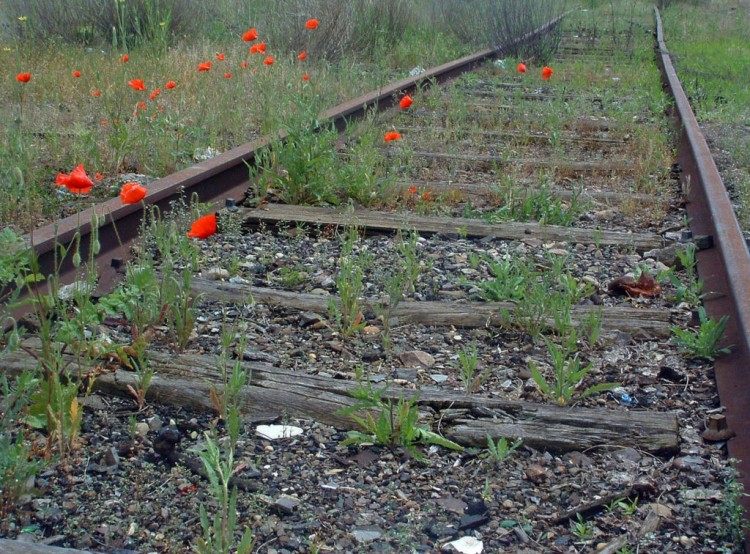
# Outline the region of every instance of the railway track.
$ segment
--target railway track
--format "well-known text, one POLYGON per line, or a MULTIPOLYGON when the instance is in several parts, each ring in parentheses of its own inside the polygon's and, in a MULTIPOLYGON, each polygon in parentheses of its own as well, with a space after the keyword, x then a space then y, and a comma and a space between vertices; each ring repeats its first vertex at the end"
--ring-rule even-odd
MULTIPOLYGON (((290 447, 245 439, 246 455, 258 457, 256 483, 244 490, 268 496, 278 529, 254 525, 262 542, 290 544, 312 534, 327 547, 348 539, 355 548, 405 548, 405 541, 385 527, 404 525, 415 543, 430 550, 476 528, 488 551, 571 551, 594 544, 608 552, 636 545, 644 551, 710 551, 721 539, 702 517, 685 515, 700 500, 712 502, 725 445, 742 471, 748 462, 742 368, 748 355, 745 311, 747 251, 723 224, 731 215, 714 206, 716 180, 669 64, 662 37, 658 39, 664 73, 676 102, 681 137, 675 166, 665 96, 643 65, 653 62, 634 37, 615 46, 583 26, 565 29, 561 58, 548 81, 532 59, 525 75, 490 50, 450 63, 339 106, 324 114, 342 134, 325 143, 328 133, 293 135, 250 143, 150 185, 146 203, 166 209, 180 197, 228 205, 218 213, 219 233, 199 243, 200 249, 170 268, 192 292, 195 327, 179 334, 164 321, 154 324, 148 358, 154 370, 148 402, 206 412, 216 408, 217 358, 237 341, 221 342, 222 329, 243 330, 242 358, 250 375, 241 410, 254 423, 301 418, 316 440, 294 440, 290 447), (485 448, 488 439, 519 438, 525 446, 511 462, 490 466, 473 453, 424 450, 438 482, 387 451, 351 452, 336 446, 353 420, 340 411, 350 406, 362 372, 393 402, 412 396, 425 425, 465 448, 485 448), (314 153, 307 165, 322 156, 345 171, 368 170, 371 188, 333 206, 285 204, 301 152, 314 153), (729 314, 726 344, 733 344, 731 355, 717 358, 715 372, 724 413, 715 394, 711 364, 696 361, 679 350, 672 328, 693 326, 698 297, 709 290, 703 301, 713 318, 729 314), (555 355, 564 367, 589 367, 569 384, 553 392, 555 355), (389 494, 408 507, 401 520, 388 519, 394 510, 373 500, 389 494), (326 460, 317 467, 327 478, 302 469, 312 451, 326 460), (473 504, 477 505, 453 518, 441 506, 473 504), (688 266, 695 255, 704 288, 699 290, 688 266), (298 502, 290 511, 277 504, 287 492, 298 502), (406 93, 415 99, 408 109, 396 107, 406 93), (383 142, 383 135, 398 130, 399 140, 383 142), (419 499, 419 490, 432 490, 434 499, 419 499), (386 468, 389 478, 373 474, 373 467, 386 468), (348 505, 347 493, 364 500, 348 505), (348 517, 359 508, 371 516, 348 517), (703 544, 696 529, 710 536, 703 544)), ((154 245, 138 238, 143 207, 113 201, 92 209, 107 221, 99 228, 99 293, 111 291, 134 266, 128 263, 134 245, 143 253, 154 245)), ((34 232, 43 273, 58 265, 54 246, 88 230, 89 213, 34 232)), ((99 375, 93 389, 127 396, 142 387, 138 373, 122 367, 99 375)), ((110 317, 104 322, 113 341, 138 340, 131 320, 110 317)), ((6 361, 11 370, 23 367, 25 351, 6 361)), ((186 224, 190 213, 174 209, 173 225, 186 224)), ((72 264, 62 269, 62 278, 74 279, 78 271, 72 264)), ((554 31, 559 19, 538 31, 554 31)), ((239 500, 248 512, 253 499, 239 500)))

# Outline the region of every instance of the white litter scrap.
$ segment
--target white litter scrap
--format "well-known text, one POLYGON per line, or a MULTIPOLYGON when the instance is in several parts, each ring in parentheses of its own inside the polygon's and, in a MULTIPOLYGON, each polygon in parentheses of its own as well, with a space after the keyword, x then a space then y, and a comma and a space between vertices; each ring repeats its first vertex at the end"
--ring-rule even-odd
POLYGON ((293 437, 303 433, 303 429, 295 426, 285 425, 259 425, 256 429, 256 434, 268 440, 274 440, 293 437))
POLYGON ((443 550, 447 550, 447 547, 451 547, 457 552, 464 554, 481 554, 483 551, 483 542, 473 537, 466 536, 451 542, 443 546, 443 550))

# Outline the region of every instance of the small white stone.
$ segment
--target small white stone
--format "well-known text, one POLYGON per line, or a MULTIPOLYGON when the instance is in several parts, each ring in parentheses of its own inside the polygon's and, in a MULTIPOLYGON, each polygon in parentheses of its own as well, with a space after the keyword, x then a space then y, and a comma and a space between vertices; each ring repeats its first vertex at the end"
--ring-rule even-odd
POLYGON ((259 425, 256 429, 256 434, 269 440, 273 440, 293 437, 303 433, 303 429, 295 426, 285 425, 259 425))
POLYGON ((138 435, 145 437, 148 433, 150 430, 148 423, 144 422, 140 422, 136 424, 135 429, 135 433, 138 435))
POLYGON ((448 547, 452 547, 456 552, 463 554, 481 554, 483 551, 483 543, 475 538, 466 536, 446 544, 443 548, 443 550, 448 550, 448 547))

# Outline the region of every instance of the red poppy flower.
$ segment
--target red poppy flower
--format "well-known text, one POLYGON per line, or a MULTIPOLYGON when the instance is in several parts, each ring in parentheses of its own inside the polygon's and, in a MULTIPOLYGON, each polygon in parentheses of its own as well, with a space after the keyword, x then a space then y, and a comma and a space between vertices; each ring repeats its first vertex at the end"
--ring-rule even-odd
POLYGON ((132 204, 140 202, 144 198, 147 193, 147 189, 135 182, 128 182, 123 185, 120 193, 120 197, 123 204, 132 204))
POLYGON ((86 175, 83 164, 80 164, 69 174, 58 173, 55 183, 56 186, 64 186, 71 192, 75 194, 88 194, 95 183, 86 175))
POLYGON ((417 192, 417 188, 414 186, 410 186, 408 190, 410 194, 416 194, 417 192))
POLYGON ((312 30, 316 29, 319 25, 319 21, 316 19, 309 19, 305 24, 305 28, 312 30))
POLYGON ((413 103, 413 99, 408 95, 405 95, 400 101, 399 105, 401 109, 406 109, 410 107, 413 103))
POLYGON ((79 78, 81 76, 81 72, 77 70, 76 70, 72 72, 73 77, 75 78, 79 78))
POLYGON ((216 59, 220 61, 224 60, 225 59, 225 55, 224 53, 220 53, 216 55, 216 59))
POLYGON ((429 201, 431 198, 431 193, 428 191, 422 194, 422 199, 426 201, 429 201))
POLYGON ((98 172, 96 172, 94 178, 95 180, 100 181, 104 178, 103 177, 102 173, 98 172))
POLYGON ((307 55, 307 53, 308 52, 304 51, 297 56, 298 60, 302 61, 302 60, 306 59, 307 55))
POLYGON ((138 91, 145 91, 146 89, 145 85, 142 79, 133 79, 128 82, 129 85, 134 89, 138 91))
POLYGON ((274 61, 274 60, 273 56, 268 56, 264 61, 263 63, 268 66, 273 65, 274 61))
POLYGON ((247 42, 251 42, 257 39, 258 38, 258 34, 255 28, 251 28, 243 34, 242 39, 243 41, 247 42))
POLYGON ((204 239, 216 233, 217 229, 216 214, 212 214, 200 218, 192 223, 191 230, 186 234, 190 238, 195 238, 204 239))
POLYGON ((172 89, 176 87, 176 83, 174 81, 170 81, 166 83, 165 88, 170 89, 172 89))
POLYGON ((251 54, 260 53, 265 53, 266 51, 266 42, 262 42, 251 46, 250 51, 251 54))
POLYGON ((523 63, 519 63, 517 67, 517 71, 520 73, 525 73, 527 70, 527 68, 525 64, 523 63))
POLYGON ((200 63, 198 67, 198 72, 205 71, 210 71, 211 67, 211 63, 212 62, 208 61, 206 62, 200 63))
POLYGON ((151 92, 150 97, 151 100, 155 100, 156 97, 160 94, 162 93, 161 88, 157 88, 151 92))
POLYGON ((249 63, 247 61, 243 61, 241 64, 242 67, 244 68, 248 67, 249 63))
POLYGON ((310 75, 308 74, 304 74, 302 77, 303 81, 309 81, 310 77, 310 75))
POLYGON ((390 131, 385 134, 384 139, 385 142, 388 142, 396 140, 401 140, 401 134, 395 131, 390 131))
POLYGON ((548 80, 552 76, 553 72, 552 68, 545 66, 542 70, 541 74, 543 79, 548 80))
POLYGON ((105 120, 102 120, 101 123, 101 125, 106 125, 109 123, 105 120))
POLYGON ((93 97, 97 97, 101 96, 101 91, 99 90, 95 90, 91 93, 93 97))
POLYGON ((25 73, 20 73, 16 75, 16 80, 19 82, 24 83, 28 83, 31 79, 31 74, 27 72, 25 73))
POLYGON ((224 74, 224 76, 225 78, 230 79, 232 77, 232 73, 228 73, 230 72, 224 74))
POLYGON ((129 61, 129 57, 127 53, 125 55, 124 53, 120 60, 121 63, 126 63, 129 61))
POLYGON ((147 105, 144 102, 140 101, 139 101, 137 105, 141 110, 145 110, 147 109, 147 105))

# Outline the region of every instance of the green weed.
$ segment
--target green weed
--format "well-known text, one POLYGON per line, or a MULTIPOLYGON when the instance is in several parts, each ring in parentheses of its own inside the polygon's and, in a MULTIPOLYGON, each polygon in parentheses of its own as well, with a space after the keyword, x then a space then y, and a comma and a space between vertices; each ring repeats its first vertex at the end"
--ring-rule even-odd
POLYGON ((578 540, 583 542, 591 540, 593 538, 594 526, 592 522, 587 521, 578 513, 575 521, 571 521, 571 532, 578 540))
POLYGON ((498 464, 503 463, 522 445, 522 439, 517 439, 511 443, 507 438, 503 437, 494 442, 488 433, 487 440, 487 445, 488 459, 489 459, 498 464))
POLYGON ((567 405, 574 399, 582 399, 595 394, 616 388, 620 383, 601 383, 590 386, 579 392, 578 389, 583 379, 592 369, 592 364, 583 366, 578 354, 572 355, 570 341, 565 345, 561 347, 544 337, 550 355, 553 372, 553 377, 549 382, 534 362, 530 360, 529 367, 533 379, 544 396, 561 406, 567 405))
POLYGON ((339 272, 336 279, 338 292, 339 304, 333 299, 329 302, 328 313, 334 319, 341 334, 345 338, 349 337, 361 330, 366 324, 362 313, 360 299, 363 289, 363 280, 364 270, 370 263, 368 254, 363 251, 356 255, 354 253, 354 246, 359 238, 356 228, 351 228, 341 240, 342 246, 339 261, 339 272))
POLYGON ((670 327, 673 334, 672 339, 682 351, 693 357, 709 360, 713 360, 720 355, 730 353, 730 347, 720 347, 719 345, 723 337, 729 317, 724 315, 717 321, 708 317, 703 306, 698 306, 699 327, 694 330, 680 328, 676 326, 670 327))
POLYGON ((341 445, 368 444, 376 444, 393 448, 402 447, 421 462, 424 458, 416 447, 419 444, 433 444, 455 450, 463 450, 461 446, 424 427, 418 425, 419 411, 415 400, 401 397, 397 402, 383 398, 388 389, 387 385, 377 389, 364 377, 362 368, 358 367, 356 377, 359 385, 349 393, 357 400, 351 407, 341 410, 338 414, 351 416, 361 429, 361 431, 350 431, 348 438, 343 441, 341 445))
POLYGON ((0 515, 5 516, 13 507, 16 501, 27 489, 27 482, 45 465, 42 461, 32 458, 30 445, 24 439, 23 424, 31 399, 39 384, 39 380, 28 370, 18 376, 13 386, 5 375, 0 376, 0 388, 2 395, 0 402, 0 515))

